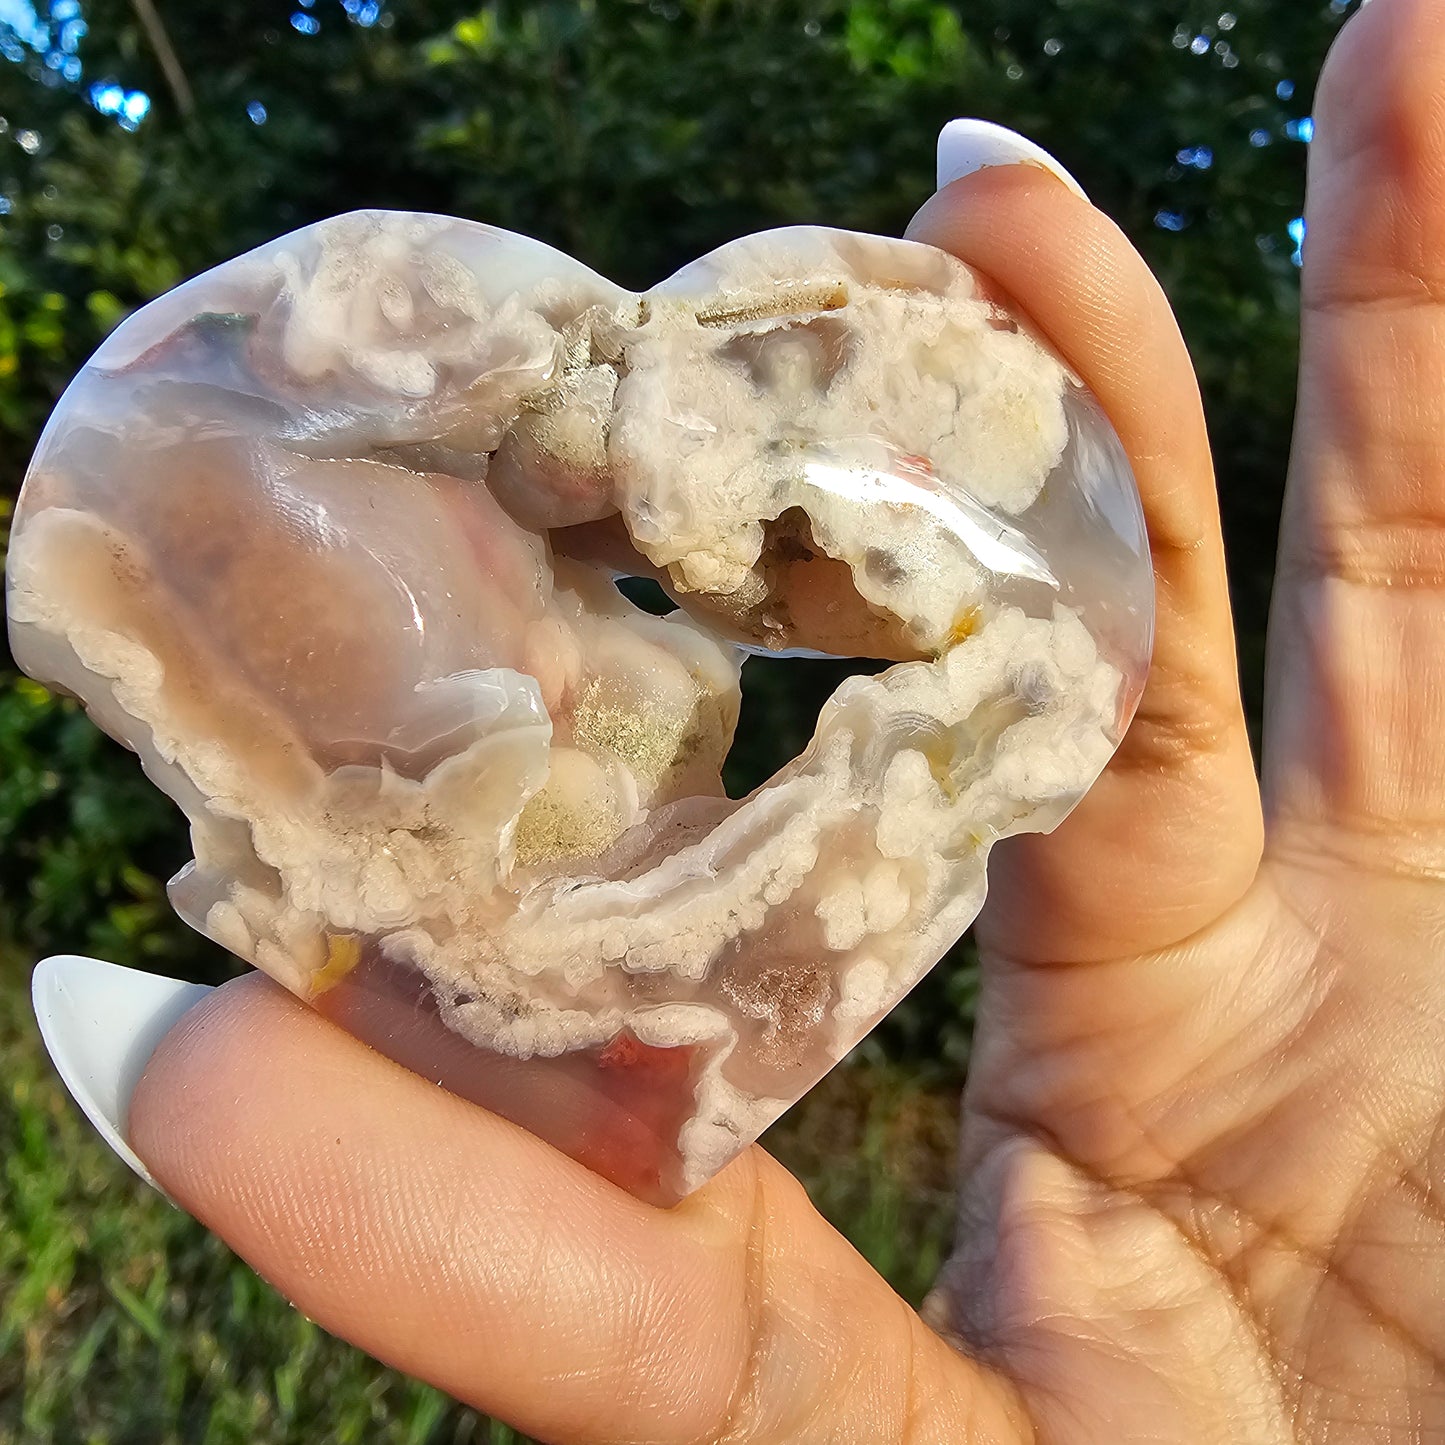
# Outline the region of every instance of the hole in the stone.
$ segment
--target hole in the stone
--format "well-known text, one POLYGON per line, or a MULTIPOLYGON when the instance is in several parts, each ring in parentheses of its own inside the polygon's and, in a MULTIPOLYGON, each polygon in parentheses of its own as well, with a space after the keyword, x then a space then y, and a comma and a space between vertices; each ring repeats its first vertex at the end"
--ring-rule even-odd
MULTIPOLYGON (((721 774, 728 798, 742 798, 761 785, 804 750, 812 738, 822 706, 844 680, 855 675, 873 675, 894 664, 890 660, 857 656, 825 656, 771 655, 754 653, 744 661, 741 677, 742 702, 739 722, 721 774)), ((613 578, 618 591, 636 606, 659 617, 678 611, 677 604, 655 579, 626 575, 613 578)))
POLYGON ((663 616, 677 610, 677 605, 667 594, 658 582, 647 577, 623 576, 615 579, 616 588, 635 606, 656 616, 663 616))
POLYGON ((742 798, 801 753, 811 739, 822 705, 843 681, 850 676, 876 674, 892 664, 873 658, 749 656, 742 669, 742 706, 738 727, 723 769, 724 786, 729 797, 742 798))

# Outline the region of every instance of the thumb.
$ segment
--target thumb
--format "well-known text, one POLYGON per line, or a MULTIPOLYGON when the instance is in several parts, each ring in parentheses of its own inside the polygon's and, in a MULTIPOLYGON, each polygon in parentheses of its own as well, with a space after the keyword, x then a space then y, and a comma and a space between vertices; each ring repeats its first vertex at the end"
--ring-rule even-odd
POLYGON ((1019 1440, 1010 1389, 981 1367, 953 1353, 813 1209, 796 1181, 756 1147, 670 1212, 643 1204, 518 1128, 431 1085, 363 1045, 265 979, 255 974, 217 990, 184 1017, 151 1059, 130 1106, 128 1138, 159 1184, 311 1317, 381 1359, 556 1445, 590 1442, 886 1442, 964 1440, 1002 1445, 1019 1440))

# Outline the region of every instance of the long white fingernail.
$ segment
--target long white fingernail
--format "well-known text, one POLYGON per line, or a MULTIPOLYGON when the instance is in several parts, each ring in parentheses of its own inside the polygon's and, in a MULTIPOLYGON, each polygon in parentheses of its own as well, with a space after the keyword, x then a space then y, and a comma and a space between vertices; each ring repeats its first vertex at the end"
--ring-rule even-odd
POLYGON ((42 1037, 61 1077, 78 1104, 115 1153, 148 1184, 160 1188, 127 1141, 124 1130, 132 1094, 151 1055, 174 1023, 209 991, 206 986, 160 977, 84 956, 64 955, 45 959, 35 967, 32 979, 32 1001, 42 1037))
POLYGON ((937 149, 937 185, 939 189, 953 181, 989 167, 1019 164, 1037 164, 1052 173, 1082 199, 1087 200, 1087 194, 1071 174, 1051 155, 1040 146, 1007 127, 977 119, 955 119, 945 125, 939 135, 937 149))

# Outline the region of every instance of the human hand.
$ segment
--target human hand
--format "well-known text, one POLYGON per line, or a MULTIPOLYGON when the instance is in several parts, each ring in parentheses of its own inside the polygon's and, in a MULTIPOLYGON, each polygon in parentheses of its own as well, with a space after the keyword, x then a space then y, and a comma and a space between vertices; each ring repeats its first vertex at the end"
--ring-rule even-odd
POLYGON ((1445 13, 1440 0, 1380 0, 1346 29, 1320 91, 1313 158, 1299 429, 1276 593, 1263 809, 1239 702, 1208 443, 1188 358, 1158 287, 1111 223, 1034 167, 994 168, 948 186, 921 211, 910 234, 953 250, 1012 294, 1099 395, 1132 455, 1148 514, 1158 582, 1158 646, 1142 710, 1107 774, 1058 833, 1000 846, 981 930, 985 984, 965 1112, 960 1245, 920 1321, 816 1214, 796 1182, 757 1148, 667 1214, 643 1206, 528 1135, 406 1074, 256 975, 214 992, 161 1045, 131 1103, 129 1138, 161 1184, 310 1315, 382 1358, 546 1439, 568 1441, 1308 1441, 1445 1436, 1445 959, 1445 648, 1445 111, 1445 13))

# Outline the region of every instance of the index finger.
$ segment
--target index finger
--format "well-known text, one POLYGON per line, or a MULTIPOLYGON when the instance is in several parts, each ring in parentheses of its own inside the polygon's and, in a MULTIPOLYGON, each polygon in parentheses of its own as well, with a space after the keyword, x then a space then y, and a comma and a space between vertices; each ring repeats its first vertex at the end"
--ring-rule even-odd
POLYGON ((1098 397, 1132 463, 1145 511, 1156 579, 1156 636, 1151 672, 1134 722, 1105 774, 1054 836, 1010 839, 990 864, 991 903, 980 922, 986 944, 1003 955, 1031 962, 1071 962, 1142 953, 1186 938, 1238 899, 1254 877, 1263 845, 1260 805, 1240 693, 1216 489, 1202 404, 1186 346, 1162 290, 1137 252, 1108 218, 1037 165, 1010 165, 983 170, 944 187, 915 216, 908 235, 951 251, 989 278, 1029 317, 1098 397))

